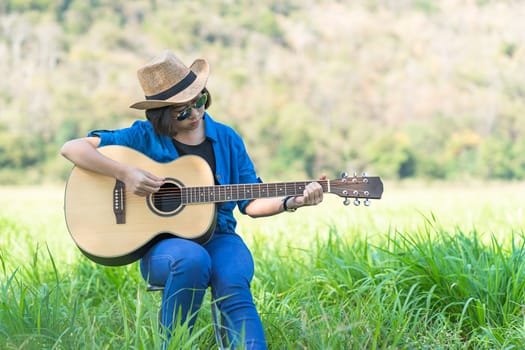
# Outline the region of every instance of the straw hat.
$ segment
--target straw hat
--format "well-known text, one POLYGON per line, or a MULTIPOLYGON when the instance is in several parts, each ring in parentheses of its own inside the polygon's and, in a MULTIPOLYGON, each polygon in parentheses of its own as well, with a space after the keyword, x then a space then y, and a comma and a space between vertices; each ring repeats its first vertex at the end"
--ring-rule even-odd
POLYGON ((173 52, 169 50, 165 50, 158 56, 138 70, 137 75, 145 95, 145 100, 137 102, 131 105, 130 108, 141 109, 150 109, 173 105, 181 105, 189 102, 197 96, 205 87, 209 74, 209 65, 207 61, 203 59, 198 59, 193 62, 189 68, 178 59, 173 52))

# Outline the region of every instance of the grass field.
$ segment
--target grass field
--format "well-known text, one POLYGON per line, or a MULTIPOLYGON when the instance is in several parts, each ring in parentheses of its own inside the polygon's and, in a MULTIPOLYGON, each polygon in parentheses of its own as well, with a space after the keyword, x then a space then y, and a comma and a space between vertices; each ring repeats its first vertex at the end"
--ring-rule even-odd
MULTIPOLYGON (((525 183, 470 183, 462 184, 385 183, 384 199, 373 202, 371 207, 343 206, 341 198, 328 194, 321 206, 257 220, 239 216, 239 231, 251 248, 257 264, 253 290, 271 349, 525 349, 525 250, 524 246, 525 220, 525 183)), ((0 188, 0 303, 0 349, 158 349, 162 343, 158 334, 157 308, 160 297, 157 293, 147 293, 136 264, 111 268, 94 264, 81 255, 70 238, 64 223, 62 209, 62 187, 0 188)), ((173 348, 198 349, 215 348, 208 304, 199 315, 196 332, 173 348)))

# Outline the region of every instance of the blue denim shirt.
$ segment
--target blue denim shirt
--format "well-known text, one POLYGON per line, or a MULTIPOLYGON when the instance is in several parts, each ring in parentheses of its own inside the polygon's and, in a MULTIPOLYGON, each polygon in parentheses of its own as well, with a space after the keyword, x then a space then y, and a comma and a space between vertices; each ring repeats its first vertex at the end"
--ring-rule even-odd
MULTIPOLYGON (((206 137, 212 142, 216 163, 215 179, 220 184, 261 183, 261 179, 257 177, 253 164, 247 152, 241 137, 230 127, 214 121, 206 111, 204 117, 206 137)), ((150 122, 146 120, 138 120, 133 123, 131 127, 117 130, 96 130, 88 132, 88 136, 100 136, 100 147, 108 145, 118 145, 130 147, 161 163, 166 163, 177 159, 179 155, 172 141, 171 137, 159 134, 155 132, 150 122)), ((218 207, 216 232, 234 232, 237 224, 233 214, 234 207, 238 205, 240 212, 246 215, 245 208, 249 200, 233 202, 226 202, 218 207)))

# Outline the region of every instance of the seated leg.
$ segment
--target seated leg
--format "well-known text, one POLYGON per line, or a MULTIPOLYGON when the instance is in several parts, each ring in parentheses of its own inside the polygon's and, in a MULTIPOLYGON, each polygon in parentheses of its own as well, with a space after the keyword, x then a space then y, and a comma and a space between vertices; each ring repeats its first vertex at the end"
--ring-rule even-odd
POLYGON ((266 349, 266 343, 262 324, 254 303, 250 288, 250 283, 253 277, 254 267, 252 256, 248 249, 240 237, 234 234, 216 234, 210 242, 205 245, 212 259, 212 267, 211 284, 214 301, 220 309, 223 322, 228 330, 230 340, 233 346, 240 346, 239 342, 244 341, 244 349, 266 349))
POLYGON ((211 269, 211 260, 205 249, 200 245, 191 241, 177 238, 169 238, 161 241, 152 247, 141 260, 140 266, 142 275, 149 284, 164 287, 161 308, 161 324, 168 331, 167 338, 175 326, 174 322, 180 316, 180 324, 184 324, 187 320, 190 331, 193 327, 210 279, 211 269))

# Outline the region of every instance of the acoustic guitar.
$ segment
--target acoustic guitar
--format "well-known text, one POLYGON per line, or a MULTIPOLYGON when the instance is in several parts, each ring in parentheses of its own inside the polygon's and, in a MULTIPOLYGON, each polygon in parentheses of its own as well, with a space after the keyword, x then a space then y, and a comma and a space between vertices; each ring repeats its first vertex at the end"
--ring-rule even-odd
MULTIPOLYGON (((139 152, 123 146, 104 146, 98 150, 110 158, 137 168, 145 169, 166 180, 159 191, 145 197, 138 196, 126 190, 124 183, 115 179, 75 166, 72 170, 65 189, 64 210, 68 230, 79 249, 90 259, 97 263, 110 266, 126 265, 140 258, 150 247, 161 239, 174 236, 195 241, 202 244, 210 239, 215 227, 217 203, 260 198, 302 195, 305 186, 312 181, 221 185, 214 185, 214 176, 206 161, 200 157, 191 155, 183 156, 169 163, 159 163, 139 152)), ((344 174, 341 178, 333 180, 314 180, 321 184, 324 192, 336 194, 345 198, 345 204, 349 204, 349 198, 353 198, 356 205, 362 199, 367 206, 370 199, 380 199, 383 191, 383 185, 379 177, 356 176, 350 177, 344 174)))

